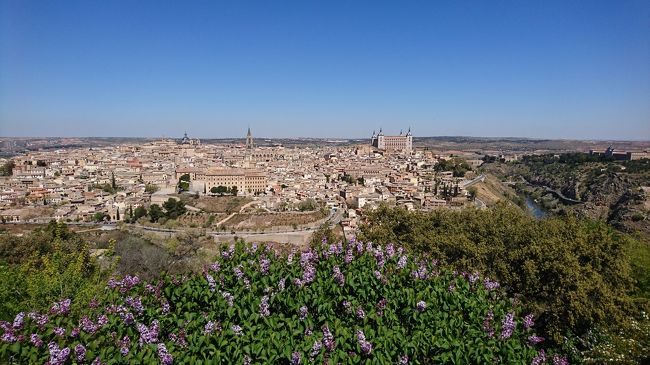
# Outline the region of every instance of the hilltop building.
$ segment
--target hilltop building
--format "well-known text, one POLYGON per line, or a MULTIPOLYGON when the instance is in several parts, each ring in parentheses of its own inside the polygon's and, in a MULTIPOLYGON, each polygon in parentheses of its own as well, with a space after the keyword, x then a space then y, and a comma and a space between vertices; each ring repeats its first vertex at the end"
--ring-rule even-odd
POLYGON ((371 146, 372 146, 380 150, 391 151, 399 151, 408 152, 412 151, 412 142, 413 138, 410 127, 408 131, 405 135, 401 130, 398 136, 385 136, 381 128, 377 135, 373 130, 373 134, 371 138, 371 146))
POLYGON ((189 138, 187 134, 187 132, 185 132, 183 138, 177 143, 180 145, 185 145, 198 146, 201 144, 200 139, 196 138, 189 138))

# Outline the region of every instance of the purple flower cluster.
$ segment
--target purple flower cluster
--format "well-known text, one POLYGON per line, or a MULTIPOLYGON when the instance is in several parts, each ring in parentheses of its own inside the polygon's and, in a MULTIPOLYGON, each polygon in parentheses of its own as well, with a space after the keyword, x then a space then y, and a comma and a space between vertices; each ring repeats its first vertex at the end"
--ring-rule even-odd
POLYGON ((567 356, 561 356, 557 354, 554 354, 552 358, 553 365, 568 365, 569 363, 566 357, 567 356))
POLYGON ((426 308, 426 302, 422 301, 418 301, 416 305, 416 310, 419 312, 423 312, 426 308))
POLYGON ((322 329, 323 331, 323 342, 325 347, 328 352, 332 352, 334 349, 336 345, 335 339, 327 325, 324 325, 322 329))
POLYGON ((376 270, 373 273, 375 277, 377 280, 381 280, 382 279, 382 275, 380 271, 376 270))
POLYGON ((528 341, 530 345, 534 345, 533 346, 540 343, 544 341, 544 338, 539 336, 533 335, 532 335, 528 337, 528 341))
POLYGON ((492 324, 494 317, 494 313, 490 310, 487 314, 483 322, 483 330, 484 330, 490 339, 494 336, 494 327, 493 329, 492 324))
POLYGON ((353 261, 354 257, 353 254, 353 250, 349 248, 346 251, 346 253, 344 259, 345 264, 349 264, 353 261))
POLYGON ((531 363, 533 365, 540 365, 545 363, 547 359, 546 356, 545 351, 546 350, 542 349, 540 351, 539 349, 537 356, 534 358, 533 359, 531 363))
POLYGON ((233 295, 229 293, 224 291, 223 293, 222 291, 222 296, 227 302, 229 307, 232 307, 234 303, 234 297, 233 295))
POLYGON ((60 365, 64 364, 67 360, 70 354, 70 349, 67 347, 60 349, 58 345, 52 341, 48 345, 49 355, 50 353, 49 365, 60 365))
POLYGON ((365 313, 362 307, 358 307, 356 310, 356 316, 360 319, 366 318, 365 317, 365 313))
POLYGON ((523 325, 526 330, 527 330, 533 327, 534 325, 534 316, 533 314, 529 314, 525 316, 523 320, 523 325))
POLYGON ((136 327, 140 334, 139 343, 141 347, 144 344, 158 343, 159 328, 159 324, 158 320, 153 320, 150 327, 145 326, 144 324, 138 323, 136 327))
POLYGON ((485 278, 483 282, 484 287, 488 290, 494 290, 500 287, 499 283, 488 278, 485 278))
POLYGON ((158 356, 162 365, 171 365, 173 362, 173 358, 171 354, 168 351, 164 343, 159 343, 157 349, 158 356))
POLYGON ((41 329, 49 322, 49 318, 47 315, 43 315, 33 312, 28 313, 28 317, 34 321, 39 327, 41 329))
POLYGON ((291 365, 297 365, 301 364, 301 353, 299 352, 293 352, 291 358, 291 365))
POLYGON ((305 306, 301 306, 299 310, 300 318, 300 320, 305 320, 307 318, 308 312, 308 308, 305 306))
POLYGON ((398 358, 398 365, 404 365, 408 364, 409 360, 408 356, 407 355, 403 355, 398 358))
POLYGON ((322 347, 322 345, 321 341, 317 340, 316 340, 313 345, 310 353, 310 357, 313 358, 319 354, 322 347))
POLYGON ((346 300, 347 301, 343 301, 342 304, 347 313, 351 313, 352 309, 351 307, 351 303, 350 302, 346 300))
POLYGON ((233 271, 238 280, 241 280, 244 276, 244 274, 242 270, 243 269, 242 265, 239 265, 234 268, 233 267, 233 271))
POLYGON ((428 277, 428 270, 425 262, 420 262, 417 270, 412 271, 411 276, 415 279, 426 280, 428 277))
POLYGON ((161 309, 163 314, 168 314, 170 311, 170 305, 168 301, 164 300, 161 303, 161 309))
POLYGON ((243 334, 242 329, 239 325, 233 325, 232 324, 231 329, 234 333, 237 336, 241 336, 243 334))
POLYGON ((129 349, 131 345, 131 341, 129 337, 128 336, 124 336, 122 340, 118 341, 118 344, 120 348, 120 352, 122 356, 127 356, 129 352, 129 349))
POLYGON ((259 305, 259 312, 262 317, 268 317, 270 314, 269 305, 268 300, 269 302, 269 298, 268 295, 264 295, 266 296, 263 296, 259 305))
POLYGON ((21 312, 16 315, 12 324, 12 328, 16 330, 22 329, 22 328, 24 324, 25 314, 24 312, 21 312))
POLYGON ((108 287, 111 289, 119 289, 120 293, 124 293, 140 283, 140 279, 136 276, 127 275, 121 280, 116 280, 112 277, 108 282, 108 287))
POLYGON ((405 255, 403 255, 399 258, 397 266, 399 268, 397 269, 402 269, 406 267, 407 263, 407 256, 405 255))
POLYGON ((259 262, 260 268, 260 272, 265 275, 268 274, 271 262, 268 258, 264 257, 260 257, 259 262))
POLYGON ((455 283, 452 282, 448 287, 448 292, 450 292, 450 293, 455 291, 456 285, 455 287, 455 283))
POLYGON ((217 329, 219 325, 218 322, 208 321, 208 322, 204 327, 204 334, 209 335, 213 334, 217 329))
POLYGON ((125 303, 132 308, 137 313, 141 315, 144 311, 144 307, 142 304, 141 297, 134 297, 136 298, 130 297, 130 296, 125 299, 125 303))
POLYGON ((209 265, 209 269, 214 272, 219 272, 221 267, 220 264, 221 263, 217 261, 209 265))
POLYGON ((389 258, 393 258, 391 257, 395 256, 395 252, 394 245, 391 243, 389 243, 386 247, 386 254, 389 258))
POLYGON ((77 360, 78 363, 83 363, 85 360, 86 354, 86 350, 84 346, 80 344, 77 344, 74 348, 74 350, 77 360))
POLYGON ((514 313, 511 312, 506 315, 502 322, 502 329, 500 337, 502 339, 506 339, 510 337, 516 327, 516 323, 514 320, 514 313))
POLYGON ((479 280, 479 274, 475 272, 476 273, 470 274, 468 277, 468 281, 469 279, 470 284, 473 284, 479 280))
POLYGON ((188 345, 186 338, 185 330, 181 329, 178 334, 172 333, 170 333, 169 338, 171 341, 177 345, 182 348, 186 348, 188 345))
POLYGON ((53 330, 53 332, 56 336, 61 337, 65 337, 65 332, 66 332, 64 328, 60 327, 55 327, 53 330))
POLYGON ((80 319, 79 326, 84 332, 90 333, 88 334, 93 334, 99 329, 97 325, 91 320, 86 316, 84 316, 80 319))
POLYGON ((376 261, 379 268, 383 268, 385 264, 385 260, 384 253, 381 246, 378 246, 377 248, 372 251, 376 261))
POLYGON ((334 266, 333 271, 333 276, 336 283, 340 286, 344 286, 345 284, 345 277, 338 266, 334 266))
POLYGON ((41 339, 38 334, 31 334, 30 338, 30 342, 36 347, 39 347, 43 345, 43 341, 41 339))
POLYGON ((209 289, 211 292, 215 292, 217 284, 213 277, 208 273, 206 271, 205 276, 205 277, 208 283, 209 289))
POLYGON ((243 361, 242 365, 251 365, 252 359, 247 355, 245 355, 243 361))
POLYGON ((368 355, 372 352, 372 344, 366 340, 365 335, 362 330, 357 330, 356 333, 357 339, 360 347, 363 354, 368 355))
POLYGON ((50 313, 56 315, 64 315, 70 312, 71 299, 66 299, 59 302, 53 304, 53 305, 50 309, 50 313))
POLYGON ((233 257, 234 255, 235 248, 234 244, 231 244, 228 249, 229 250, 226 250, 221 253, 223 258, 225 259, 229 259, 233 257))

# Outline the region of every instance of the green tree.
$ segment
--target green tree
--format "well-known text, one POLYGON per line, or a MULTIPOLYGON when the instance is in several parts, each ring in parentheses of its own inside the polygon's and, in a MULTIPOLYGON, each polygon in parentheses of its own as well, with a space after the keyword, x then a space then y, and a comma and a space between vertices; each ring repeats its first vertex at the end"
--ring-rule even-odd
POLYGON ((237 186, 232 186, 231 190, 230 188, 230 192, 233 196, 237 196, 238 194, 238 190, 237 186))
POLYGON ((143 206, 139 206, 134 210, 132 221, 134 222, 138 220, 138 219, 147 215, 147 210, 143 206))
POLYGON ((170 198, 162 205, 165 210, 165 216, 169 219, 175 219, 182 215, 186 213, 187 210, 184 203, 182 201, 170 198))
POLYGON ((145 192, 148 193, 152 194, 158 191, 159 189, 157 185, 149 183, 148 182, 145 186, 145 192))
POLYGON ((13 170, 15 166, 15 162, 12 160, 10 160, 6 162, 0 167, 0 176, 10 176, 13 174, 13 170))
POLYGON ((111 218, 104 212, 96 212, 93 216, 93 221, 98 222, 102 222, 111 218))
POLYGON ((113 191, 116 191, 117 189, 117 185, 114 173, 112 171, 111 176, 111 187, 113 191))
MULTIPOLYGON (((156 204, 152 204, 149 208, 149 210, 148 214, 152 223, 158 222, 159 219, 165 216, 165 215, 163 211, 160 206, 156 204)), ((136 209, 136 213, 137 215, 137 211, 136 209)))
POLYGON ((178 187, 180 191, 189 191, 190 175, 188 174, 184 174, 179 178, 178 187))

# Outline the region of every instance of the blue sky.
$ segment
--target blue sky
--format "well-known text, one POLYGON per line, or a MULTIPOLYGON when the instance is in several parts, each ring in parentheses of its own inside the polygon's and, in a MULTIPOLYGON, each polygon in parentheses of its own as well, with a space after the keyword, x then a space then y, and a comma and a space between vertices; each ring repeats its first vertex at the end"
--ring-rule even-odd
POLYGON ((280 137, 366 137, 381 127, 390 134, 411 126, 416 136, 458 135, 596 139, 650 139, 650 1, 545 1, 245 1, 54 1, 0 0, 0 136, 180 136, 185 130, 192 136, 211 138, 243 136, 250 124, 255 136, 280 137))

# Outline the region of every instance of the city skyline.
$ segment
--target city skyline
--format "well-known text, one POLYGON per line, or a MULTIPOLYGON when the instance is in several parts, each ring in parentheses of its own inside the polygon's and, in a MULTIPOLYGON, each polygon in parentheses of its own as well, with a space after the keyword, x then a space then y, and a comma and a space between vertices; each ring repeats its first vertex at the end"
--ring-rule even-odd
POLYGON ((249 124, 258 138, 367 138, 380 127, 394 135, 410 126, 416 137, 439 136, 504 137, 543 139, 623 140, 650 140, 650 3, 642 1, 591 1, 588 5, 558 0, 536 4, 512 2, 488 3, 356 3, 251 2, 247 3, 193 2, 178 4, 112 2, 108 3, 17 1, 0 0, 0 137, 179 137, 184 130, 197 138, 242 138, 249 124))

